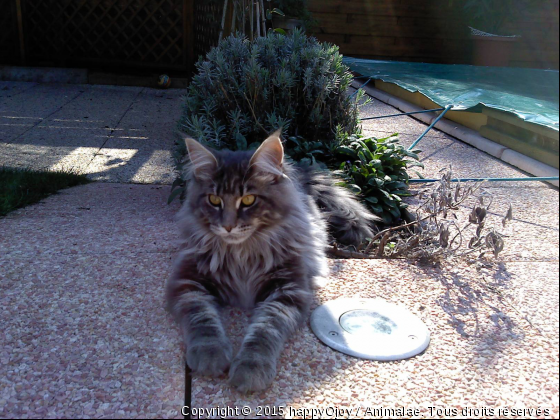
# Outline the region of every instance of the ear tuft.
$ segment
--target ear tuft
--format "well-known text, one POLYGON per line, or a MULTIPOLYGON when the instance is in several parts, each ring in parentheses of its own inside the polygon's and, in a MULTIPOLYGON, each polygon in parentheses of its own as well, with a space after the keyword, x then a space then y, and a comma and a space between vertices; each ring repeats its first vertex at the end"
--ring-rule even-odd
POLYGON ((280 138, 281 132, 281 128, 267 138, 256 151, 251 159, 250 166, 255 166, 261 171, 279 176, 283 176, 284 149, 280 138))
POLYGON ((185 137, 185 143, 188 151, 188 155, 191 162, 191 168, 192 172, 197 179, 210 179, 217 168, 218 164, 217 160, 213 153, 197 141, 189 137, 185 137))

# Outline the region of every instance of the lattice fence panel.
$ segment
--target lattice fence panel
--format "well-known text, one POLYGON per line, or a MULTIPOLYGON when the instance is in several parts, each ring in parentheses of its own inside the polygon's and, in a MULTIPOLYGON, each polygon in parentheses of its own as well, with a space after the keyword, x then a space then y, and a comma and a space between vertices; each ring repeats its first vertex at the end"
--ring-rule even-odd
POLYGON ((78 62, 108 64, 117 64, 186 70, 190 64, 186 44, 187 33, 184 16, 186 1, 180 0, 24 0, 24 25, 26 36, 27 56, 30 62, 51 62, 58 65, 78 62))
POLYGON ((224 3, 224 0, 196 0, 194 4, 194 47, 195 61, 200 56, 205 56, 210 49, 218 44, 219 35, 224 3))
POLYGON ((15 0, 2 0, 0 3, 0 64, 17 64, 20 60, 20 52, 19 35, 17 25, 16 3, 15 0))

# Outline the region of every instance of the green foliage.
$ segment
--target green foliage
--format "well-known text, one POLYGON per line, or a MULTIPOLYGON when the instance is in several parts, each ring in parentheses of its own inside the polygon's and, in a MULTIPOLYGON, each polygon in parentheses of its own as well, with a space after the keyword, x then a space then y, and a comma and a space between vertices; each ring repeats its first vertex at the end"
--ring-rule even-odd
POLYGON ((286 16, 303 20, 305 22, 310 22, 312 18, 307 5, 307 0, 273 0, 273 5, 282 12, 282 14, 286 16))
POLYGON ((17 169, 0 167, 0 216, 4 216, 14 210, 37 202, 61 189, 92 182, 83 175, 79 175, 69 172, 60 172, 34 171, 27 169, 17 169))
MULTIPOLYGON (((316 165, 324 169, 332 169, 345 180, 342 184, 354 191, 371 209, 388 223, 399 221, 406 206, 401 200, 408 195, 408 167, 421 166, 416 152, 409 152, 399 144, 396 136, 378 140, 361 135, 358 104, 365 104, 362 89, 353 98, 347 93, 353 77, 343 63, 338 47, 320 43, 299 30, 285 36, 274 32, 250 42, 244 35, 229 36, 197 64, 198 73, 193 79, 185 99, 184 111, 180 126, 188 135, 214 148, 236 150, 256 149, 268 134, 281 127, 287 156, 300 165, 316 165)), ((185 182, 180 177, 173 185, 169 202, 185 195, 185 182)), ((185 152, 184 147, 177 159, 178 163, 185 152)))
POLYGON ((346 92, 352 81, 353 76, 342 62, 342 56, 336 46, 321 43, 298 30, 286 36, 272 32, 251 42, 241 34, 226 38, 202 60, 197 65, 198 73, 193 79, 186 96, 181 128, 195 139, 217 148, 229 148, 233 150, 244 150, 260 143, 265 136, 279 127, 283 127, 284 137, 301 137, 312 142, 334 143, 337 132, 349 134, 358 132, 358 106, 362 93, 351 99, 346 92))
POLYGON ((454 0, 450 0, 449 6, 452 8, 457 7, 462 7, 468 20, 468 24, 476 29, 491 33, 497 35, 518 35, 518 33, 513 33, 527 14, 538 10, 543 7, 541 1, 537 0, 454 0))
POLYGON ((417 166, 424 167, 418 160, 418 151, 408 151, 401 145, 396 135, 381 139, 353 135, 348 138, 343 145, 338 147, 337 153, 347 159, 340 164, 340 169, 334 172, 345 180, 343 185, 356 192, 376 215, 382 217, 387 224, 402 218, 402 209, 408 208, 401 198, 409 196, 408 187, 409 176, 406 168, 417 166))

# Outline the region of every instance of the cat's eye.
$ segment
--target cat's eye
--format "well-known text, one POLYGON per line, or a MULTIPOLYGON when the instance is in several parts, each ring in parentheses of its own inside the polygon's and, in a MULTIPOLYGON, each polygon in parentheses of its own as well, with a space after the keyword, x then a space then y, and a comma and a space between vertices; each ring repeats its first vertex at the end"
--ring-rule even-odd
POLYGON ((211 194, 209 196, 209 202, 214 206, 220 206, 222 202, 221 198, 215 195, 211 194))
POLYGON ((247 195, 242 198, 242 204, 247 207, 251 206, 255 203, 256 199, 256 196, 254 195, 247 195))

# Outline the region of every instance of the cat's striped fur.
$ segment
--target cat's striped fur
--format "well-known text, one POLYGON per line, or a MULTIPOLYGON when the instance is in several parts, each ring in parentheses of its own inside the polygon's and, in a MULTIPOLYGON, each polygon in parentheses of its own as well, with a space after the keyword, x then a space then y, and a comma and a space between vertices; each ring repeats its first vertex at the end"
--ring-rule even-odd
POLYGON ((173 274, 166 285, 168 307, 181 326, 187 350, 187 363, 194 372, 218 376, 229 369, 230 384, 244 392, 264 389, 271 383, 276 373, 276 363, 286 341, 306 319, 312 299, 312 285, 314 278, 328 274, 324 249, 328 242, 328 225, 333 236, 343 242, 357 244, 371 234, 370 222, 374 219, 359 203, 325 176, 295 169, 284 162, 283 147, 278 134, 274 134, 255 152, 210 151, 192 139, 186 140, 191 163, 188 173, 187 197, 179 214, 186 243, 177 258, 173 274), (251 323, 238 354, 233 358, 231 345, 220 320, 220 309, 227 304, 252 310, 251 323), (241 199, 249 195, 256 197, 255 204, 243 207, 241 199), (220 205, 214 206, 208 196, 219 197, 220 205))

